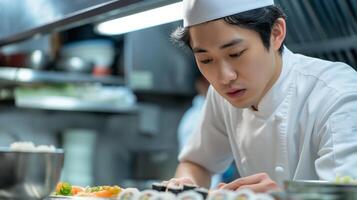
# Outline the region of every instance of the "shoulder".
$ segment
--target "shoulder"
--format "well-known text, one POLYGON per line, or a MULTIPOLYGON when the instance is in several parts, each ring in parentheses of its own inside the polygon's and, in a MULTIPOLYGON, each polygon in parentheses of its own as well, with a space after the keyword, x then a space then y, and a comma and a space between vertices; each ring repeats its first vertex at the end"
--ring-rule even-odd
POLYGON ((300 102, 309 112, 313 112, 317 118, 317 124, 325 124, 329 118, 339 112, 353 108, 351 107, 357 108, 357 72, 350 66, 344 63, 338 62, 333 62, 329 61, 297 54, 290 53, 289 55, 293 78, 295 101, 300 102))
POLYGON ((292 60, 293 70, 297 77, 299 81, 305 81, 308 83, 314 83, 316 87, 320 87, 325 89, 329 89, 329 91, 337 94, 342 95, 352 93, 357 93, 357 72, 350 66, 344 63, 340 62, 333 62, 316 58, 306 56, 298 54, 292 54, 293 59, 292 60))

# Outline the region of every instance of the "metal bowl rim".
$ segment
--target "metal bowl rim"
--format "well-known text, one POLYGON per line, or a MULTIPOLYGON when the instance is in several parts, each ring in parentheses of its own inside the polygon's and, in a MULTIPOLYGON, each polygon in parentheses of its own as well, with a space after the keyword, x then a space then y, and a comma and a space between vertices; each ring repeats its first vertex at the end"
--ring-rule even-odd
POLYGON ((9 149, 11 148, 5 147, 0 147, 0 153, 17 153, 34 154, 63 154, 64 152, 64 150, 62 149, 55 149, 55 151, 29 151, 13 150, 9 149))
POLYGON ((341 188, 345 187, 357 189, 357 184, 353 184, 353 183, 350 184, 338 183, 326 181, 308 181, 300 180, 298 181, 285 181, 285 186, 288 187, 334 187, 341 188))

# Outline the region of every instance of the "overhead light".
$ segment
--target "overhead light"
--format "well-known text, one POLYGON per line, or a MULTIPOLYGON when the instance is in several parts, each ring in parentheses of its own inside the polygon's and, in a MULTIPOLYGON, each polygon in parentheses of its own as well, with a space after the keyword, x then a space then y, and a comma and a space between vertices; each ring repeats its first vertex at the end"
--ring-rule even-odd
POLYGON ((101 34, 108 35, 116 35, 138 30, 155 26, 172 22, 181 20, 183 19, 182 12, 182 2, 176 3, 149 10, 131 15, 115 19, 101 23, 96 26, 96 30, 101 34))

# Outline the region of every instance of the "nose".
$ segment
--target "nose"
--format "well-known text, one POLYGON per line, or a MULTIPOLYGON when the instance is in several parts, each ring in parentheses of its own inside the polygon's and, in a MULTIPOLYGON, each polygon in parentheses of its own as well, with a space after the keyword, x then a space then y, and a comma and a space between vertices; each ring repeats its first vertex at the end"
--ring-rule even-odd
POLYGON ((220 70, 219 71, 218 77, 222 84, 226 84, 224 85, 230 84, 230 83, 238 78, 238 74, 234 68, 233 66, 226 62, 222 62, 220 66, 219 67, 220 70))

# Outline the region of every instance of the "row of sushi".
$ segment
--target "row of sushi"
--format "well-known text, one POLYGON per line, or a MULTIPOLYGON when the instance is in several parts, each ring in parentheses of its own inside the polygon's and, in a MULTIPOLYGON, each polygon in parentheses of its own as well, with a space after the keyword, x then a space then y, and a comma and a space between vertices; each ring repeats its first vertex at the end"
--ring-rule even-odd
POLYGON ((135 188, 128 188, 124 189, 116 185, 114 186, 105 186, 83 187, 71 185, 70 183, 65 182, 61 182, 57 184, 55 192, 50 197, 58 200, 62 198, 65 199, 69 199, 66 197, 71 197, 71 199, 95 199, 136 200, 274 200, 274 198, 266 194, 256 194, 249 190, 230 191, 228 190, 208 190, 204 188, 200 188, 193 185, 169 185, 165 182, 161 183, 154 183, 151 189, 140 191, 135 188))
POLYGON ((255 193, 250 190, 229 191, 227 190, 217 190, 209 192, 206 199, 201 193, 194 190, 190 190, 182 192, 176 195, 171 192, 160 192, 153 190, 146 190, 140 191, 135 188, 127 188, 122 191, 119 195, 117 199, 120 200, 206 200, 263 200, 274 200, 274 198, 267 194, 259 194, 255 193))
POLYGON ((152 184, 152 189, 140 191, 134 188, 128 188, 121 191, 117 199, 120 200, 274 200, 274 198, 267 194, 257 194, 249 190, 230 191, 226 190, 213 190, 209 191, 204 188, 200 188, 190 185, 186 185, 174 187, 167 188, 165 184, 157 183, 152 184))

